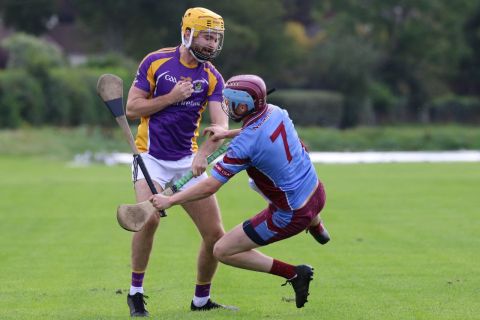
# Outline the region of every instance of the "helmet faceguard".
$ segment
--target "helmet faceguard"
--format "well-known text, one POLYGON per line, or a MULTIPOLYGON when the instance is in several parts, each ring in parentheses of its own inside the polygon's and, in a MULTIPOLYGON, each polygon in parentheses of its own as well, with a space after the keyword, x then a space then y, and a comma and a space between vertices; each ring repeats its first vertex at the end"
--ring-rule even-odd
POLYGON ((221 16, 205 8, 196 7, 187 10, 183 16, 181 28, 181 36, 182 44, 189 50, 196 60, 203 62, 210 61, 217 57, 222 49, 224 37, 224 22, 221 16), (185 36, 188 29, 190 32, 189 36, 185 36))
POLYGON ((245 91, 226 88, 223 91, 223 99, 222 108, 224 112, 228 115, 230 119, 234 120, 236 122, 241 122, 242 118, 249 114, 253 112, 255 105, 254 99, 252 97, 249 93, 245 91))
POLYGON ((248 115, 262 111, 267 107, 266 98, 266 86, 262 78, 255 75, 240 75, 230 78, 226 83, 223 92, 224 100, 222 107, 231 119, 238 122, 248 115))

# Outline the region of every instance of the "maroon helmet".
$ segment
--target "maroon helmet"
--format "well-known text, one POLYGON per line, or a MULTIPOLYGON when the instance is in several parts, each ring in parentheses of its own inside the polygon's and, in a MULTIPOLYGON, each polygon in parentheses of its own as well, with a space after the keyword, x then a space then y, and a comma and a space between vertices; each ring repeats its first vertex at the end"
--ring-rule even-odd
MULTIPOLYGON (((253 108, 249 108, 248 113, 242 116, 249 114, 263 111, 267 107, 266 98, 267 92, 265 83, 261 77, 254 75, 238 75, 232 77, 226 82, 224 92, 224 97, 226 92, 225 91, 229 92, 238 90, 243 91, 249 94, 253 100, 253 108)), ((229 97, 230 102, 232 102, 233 97, 229 97)))

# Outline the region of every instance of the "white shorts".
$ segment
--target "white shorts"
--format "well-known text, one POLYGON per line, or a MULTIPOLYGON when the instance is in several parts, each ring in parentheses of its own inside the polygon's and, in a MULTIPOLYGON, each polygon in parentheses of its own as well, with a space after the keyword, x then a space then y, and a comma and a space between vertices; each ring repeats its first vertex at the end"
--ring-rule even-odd
MULTIPOLYGON (((191 165, 195 155, 193 154, 176 161, 159 160, 147 153, 142 153, 141 155, 149 174, 152 179, 161 185, 162 189, 165 189, 165 185, 170 182, 175 182, 191 169, 191 165)), ((132 181, 135 182, 145 178, 140 168, 134 164, 132 164, 132 181)), ((197 177, 193 178, 183 186, 180 190, 183 190, 207 178, 208 176, 205 171, 203 174, 197 177)))

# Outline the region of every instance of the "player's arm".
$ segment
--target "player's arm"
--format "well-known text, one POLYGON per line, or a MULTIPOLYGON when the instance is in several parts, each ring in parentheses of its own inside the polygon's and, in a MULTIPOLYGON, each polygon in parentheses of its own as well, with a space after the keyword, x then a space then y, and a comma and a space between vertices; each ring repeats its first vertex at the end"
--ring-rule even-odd
POLYGON ((160 210, 164 210, 174 205, 182 204, 191 201, 205 198, 217 192, 222 185, 220 181, 211 176, 206 179, 191 187, 183 191, 176 193, 169 197, 159 194, 154 195, 149 199, 155 207, 160 210))
POLYGON ((134 84, 130 89, 128 95, 126 106, 126 116, 130 119, 137 119, 141 117, 149 116, 164 109, 170 105, 184 100, 190 97, 193 92, 193 86, 191 82, 183 81, 179 81, 170 92, 164 95, 153 98, 150 98, 150 93, 138 88, 134 84))
POLYGON ((208 135, 210 139, 216 140, 228 138, 231 139, 237 136, 241 131, 241 129, 236 129, 228 130, 220 126, 213 125, 208 127, 203 130, 203 135, 208 135))
MULTIPOLYGON (((218 139, 214 140, 209 138, 204 141, 197 152, 194 159, 192 163, 192 171, 195 176, 201 175, 206 169, 208 165, 207 159, 208 155, 215 151, 222 143, 224 139, 218 139)), ((228 117, 223 111, 221 106, 221 102, 217 101, 210 101, 208 105, 211 121, 212 126, 217 126, 228 130, 228 117)))

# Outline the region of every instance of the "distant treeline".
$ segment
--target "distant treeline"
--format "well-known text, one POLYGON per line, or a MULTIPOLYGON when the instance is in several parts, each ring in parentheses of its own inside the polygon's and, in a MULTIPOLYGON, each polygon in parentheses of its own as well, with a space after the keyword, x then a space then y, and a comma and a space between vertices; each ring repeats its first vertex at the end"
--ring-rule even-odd
POLYGON ((204 6, 224 16, 226 30, 223 50, 214 63, 226 78, 239 73, 254 73, 264 77, 268 86, 280 89, 270 100, 287 107, 297 122, 345 128, 361 125, 377 125, 403 123, 434 123, 441 122, 480 123, 480 2, 470 0, 424 0, 406 1, 384 0, 356 1, 272 0, 139 1, 97 1, 43 0, 28 2, 28 6, 21 1, 0 1, 0 20, 5 26, 37 36, 47 36, 67 30, 68 41, 62 43, 67 50, 69 44, 89 55, 81 70, 70 68, 67 63, 50 65, 45 71, 32 69, 44 53, 35 50, 32 55, 23 55, 9 39, 0 47, 0 57, 7 69, 1 70, 2 110, 8 109, 13 122, 6 120, 4 111, 0 114, 2 125, 15 126, 19 118, 30 123, 44 122, 74 124, 100 120, 87 109, 93 108, 92 80, 98 71, 115 71, 123 68, 126 82, 144 55, 160 48, 174 46, 180 42, 180 21, 185 10, 192 6, 204 6), (100 62, 100 53, 114 52, 119 58, 100 62), (34 116, 26 109, 38 109, 34 116), (10 81, 20 81, 13 89, 10 81), (71 84, 58 84, 68 80, 71 84), (27 74, 19 73, 22 67, 27 74), (92 64, 92 57, 99 58, 92 64))

